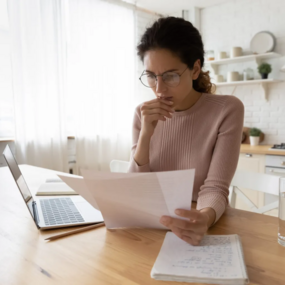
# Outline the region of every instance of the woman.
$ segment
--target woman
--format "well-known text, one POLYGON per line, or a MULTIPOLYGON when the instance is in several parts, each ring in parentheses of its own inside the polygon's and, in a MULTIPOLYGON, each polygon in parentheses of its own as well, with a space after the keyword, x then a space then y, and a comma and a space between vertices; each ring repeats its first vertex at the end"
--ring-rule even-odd
POLYGON ((234 96, 219 96, 211 94, 212 85, 210 81, 209 72, 202 72, 204 60, 204 49, 201 37, 197 29, 191 23, 180 18, 169 17, 161 18, 145 31, 137 48, 138 54, 143 62, 145 69, 140 78, 142 84, 151 88, 155 95, 156 99, 144 103, 136 108, 133 125, 133 142, 130 172, 166 171, 188 169, 196 169, 192 200, 197 202, 196 210, 177 210, 177 215, 188 219, 172 218, 164 215, 159 222, 170 229, 180 238, 193 245, 198 245, 210 226, 217 222, 225 210, 228 203, 229 186, 237 166, 243 125, 244 108, 242 102, 234 96))

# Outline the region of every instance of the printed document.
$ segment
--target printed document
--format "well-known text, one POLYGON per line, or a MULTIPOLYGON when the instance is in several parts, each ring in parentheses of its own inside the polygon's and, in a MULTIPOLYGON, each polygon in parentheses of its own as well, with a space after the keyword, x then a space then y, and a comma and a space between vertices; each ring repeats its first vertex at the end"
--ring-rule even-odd
POLYGON ((177 217, 174 212, 177 208, 191 210, 191 205, 195 171, 193 168, 187 170, 181 170, 162 172, 136 173, 107 173, 90 170, 82 170, 83 178, 69 177, 60 175, 59 177, 97 209, 101 211, 107 228, 136 227, 166 229, 159 221, 162 215, 166 215, 177 217))

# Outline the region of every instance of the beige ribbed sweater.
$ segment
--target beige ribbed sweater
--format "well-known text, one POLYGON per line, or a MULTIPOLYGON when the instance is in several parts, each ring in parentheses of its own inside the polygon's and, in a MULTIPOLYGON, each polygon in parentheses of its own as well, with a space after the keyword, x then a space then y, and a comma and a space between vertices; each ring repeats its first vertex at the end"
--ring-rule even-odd
POLYGON ((195 177, 192 200, 197 202, 197 210, 209 207, 213 208, 216 213, 216 218, 215 223, 219 219, 225 210, 228 203, 229 186, 236 169, 238 160, 242 133, 244 113, 244 107, 241 101, 233 96, 227 96, 215 95, 203 93, 197 102, 190 108, 184 111, 174 113, 172 118, 165 121, 159 121, 150 142, 150 148, 149 163, 139 167, 133 158, 136 148, 141 126, 141 120, 140 105, 136 108, 133 123, 133 142, 129 172, 151 172, 166 171, 188 169, 195 169, 195 177))

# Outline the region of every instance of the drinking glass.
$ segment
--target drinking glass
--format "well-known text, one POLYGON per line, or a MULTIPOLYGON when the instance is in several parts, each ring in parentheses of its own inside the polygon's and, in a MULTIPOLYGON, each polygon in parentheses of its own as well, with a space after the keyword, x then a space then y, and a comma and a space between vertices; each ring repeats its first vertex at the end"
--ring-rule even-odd
POLYGON ((278 243, 283 246, 285 247, 285 187, 281 187, 280 189, 279 196, 279 213, 278 217, 279 219, 278 238, 278 243))

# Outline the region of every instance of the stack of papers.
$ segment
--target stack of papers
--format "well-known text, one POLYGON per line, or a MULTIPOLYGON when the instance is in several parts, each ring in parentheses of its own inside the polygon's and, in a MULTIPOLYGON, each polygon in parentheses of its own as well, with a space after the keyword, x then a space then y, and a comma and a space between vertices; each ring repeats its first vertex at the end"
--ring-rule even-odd
POLYGON ((191 210, 192 195, 195 170, 186 170, 162 172, 138 173, 107 173, 88 170, 83 171, 83 178, 64 176, 59 176, 62 180, 90 203, 94 207, 101 211, 105 223, 107 228, 138 227, 148 228, 167 229, 159 221, 162 215, 176 216, 175 211, 177 208, 191 210))
POLYGON ((168 232, 165 237, 163 244, 151 272, 151 277, 158 280, 202 283, 215 284, 227 284, 241 285, 249 283, 243 256, 242 246, 238 235, 205 235, 199 246, 193 246, 180 239, 173 232, 168 232))

